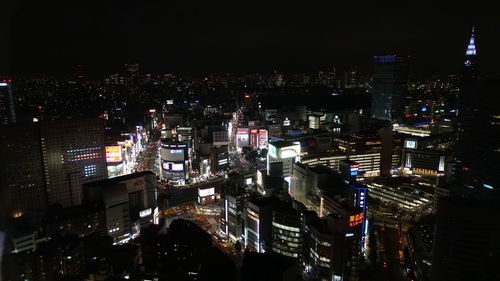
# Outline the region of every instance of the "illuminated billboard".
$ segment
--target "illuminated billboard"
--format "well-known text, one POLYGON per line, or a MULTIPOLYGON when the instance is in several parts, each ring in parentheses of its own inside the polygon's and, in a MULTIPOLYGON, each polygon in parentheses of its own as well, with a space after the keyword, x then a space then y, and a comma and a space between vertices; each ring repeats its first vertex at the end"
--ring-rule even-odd
POLYGON ((414 140, 406 140, 405 143, 405 148, 416 149, 417 147, 417 142, 414 140))
POLYGON ((187 150, 186 148, 170 147, 166 148, 164 146, 160 148, 160 152, 161 158, 162 160, 175 162, 179 161, 183 161, 187 160, 187 150))
POLYGON ((173 105, 174 103, 174 101, 172 100, 167 100, 167 105, 173 105))
POLYGON ((119 146, 107 146, 105 147, 106 157, 106 161, 109 163, 115 163, 122 162, 123 159, 122 154, 122 149, 121 145, 117 145, 119 146))
POLYGON ((259 129, 259 148, 262 149, 267 147, 268 143, 268 131, 265 129, 259 129))
POLYGON ((357 176, 358 174, 359 168, 359 164, 354 164, 350 166, 350 175, 353 176, 357 176))
POLYGON ((300 156, 301 150, 300 144, 296 144, 291 146, 285 147, 280 148, 279 158, 283 159, 300 156))
POLYGON ((176 172, 180 172, 184 171, 184 164, 182 163, 167 162, 163 162, 162 165, 163 170, 167 171, 176 172))
POLYGON ((269 144, 269 146, 268 155, 273 157, 277 157, 277 149, 273 144, 269 144))
POLYGON ((236 146, 239 147, 249 146, 249 129, 247 128, 239 128, 237 129, 236 142, 236 146))
POLYGON ((352 227, 359 225, 361 225, 363 222, 363 218, 364 216, 362 212, 361 213, 349 216, 349 226, 352 227))
POLYGON ((172 163, 171 167, 171 171, 184 171, 184 164, 180 163, 172 163))
POLYGON ((215 194, 215 189, 213 186, 212 188, 204 189, 198 189, 198 193, 199 197, 204 197, 211 196, 215 194))

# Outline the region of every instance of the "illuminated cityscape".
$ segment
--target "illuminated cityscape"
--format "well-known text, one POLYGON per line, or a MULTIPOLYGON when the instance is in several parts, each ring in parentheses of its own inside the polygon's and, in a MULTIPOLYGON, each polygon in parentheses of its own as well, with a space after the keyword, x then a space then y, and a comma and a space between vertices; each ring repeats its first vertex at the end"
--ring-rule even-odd
POLYGON ((491 10, 478 4, 470 18, 457 17, 453 3, 435 10, 384 3, 269 4, 124 2, 106 1, 86 8, 75 3, 43 4, 20 0, 6 6, 6 42, 0 52, 0 281, 102 280, 181 281, 227 280, 338 281, 395 281, 500 280, 500 83, 497 29, 500 23, 491 10))

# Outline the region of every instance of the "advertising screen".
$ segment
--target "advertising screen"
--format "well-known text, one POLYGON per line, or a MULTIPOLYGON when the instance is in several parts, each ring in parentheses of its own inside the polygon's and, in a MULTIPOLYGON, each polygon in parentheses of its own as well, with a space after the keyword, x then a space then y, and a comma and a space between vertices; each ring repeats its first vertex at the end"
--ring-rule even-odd
POLYGON ((273 157, 277 157, 277 149, 274 145, 270 144, 269 143, 269 147, 268 154, 273 157))
POLYGON ((169 161, 173 161, 177 162, 178 161, 182 161, 186 160, 185 157, 185 149, 180 149, 176 148, 174 149, 170 148, 166 148, 162 147, 161 149, 160 147, 160 153, 162 160, 169 161))
POLYGON ((238 128, 237 131, 236 139, 236 143, 237 147, 240 147, 249 146, 249 129, 247 128, 238 128))
POLYGON ((170 167, 169 168, 169 163, 167 162, 163 162, 162 165, 163 170, 169 171, 170 167))
POLYGON ((122 155, 122 148, 119 144, 118 146, 107 146, 105 147, 106 157, 106 161, 109 163, 117 163, 122 161, 123 160, 122 155))
POLYGON ((268 141, 268 134, 267 130, 263 129, 260 129, 259 132, 259 148, 262 149, 267 147, 268 141))
POLYGON ((184 164, 182 163, 164 162, 163 161, 162 166, 163 170, 175 172, 180 172, 184 171, 184 164))
POLYGON ((405 144, 405 148, 407 148, 416 149, 417 144, 416 141, 412 140, 406 140, 405 144))
POLYGON ((203 189, 198 189, 199 198, 200 197, 205 197, 210 196, 215 194, 215 188, 211 187, 213 188, 203 189))
POLYGON ((174 101, 172 100, 167 100, 167 105, 173 105, 174 101))
POLYGON ((180 163, 172 163, 171 167, 171 171, 183 171, 184 169, 184 164, 180 163))
POLYGON ((284 147, 280 149, 280 158, 284 159, 287 158, 296 157, 300 155, 300 151, 301 149, 300 145, 294 145, 292 146, 284 147))

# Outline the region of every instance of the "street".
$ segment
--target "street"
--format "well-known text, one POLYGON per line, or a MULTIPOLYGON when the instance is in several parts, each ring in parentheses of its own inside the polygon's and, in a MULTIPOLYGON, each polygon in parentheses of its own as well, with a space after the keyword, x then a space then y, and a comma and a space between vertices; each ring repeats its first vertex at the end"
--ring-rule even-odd
POLYGON ((373 280, 377 280, 384 281, 388 280, 397 281, 407 280, 405 272, 404 265, 400 259, 399 251, 402 251, 402 245, 399 234, 399 230, 394 228, 376 226, 378 245, 377 261, 375 267, 373 280))

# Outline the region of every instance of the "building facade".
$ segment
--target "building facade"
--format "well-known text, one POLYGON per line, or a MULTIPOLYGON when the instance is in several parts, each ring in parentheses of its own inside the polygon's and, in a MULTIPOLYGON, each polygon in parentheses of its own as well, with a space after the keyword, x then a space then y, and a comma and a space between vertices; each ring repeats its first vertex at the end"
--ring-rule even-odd
POLYGON ((408 77, 408 71, 407 58, 394 55, 389 56, 378 56, 374 57, 373 93, 372 96, 371 116, 375 119, 390 121, 394 120, 402 115, 402 104, 403 104, 407 89, 408 77))

